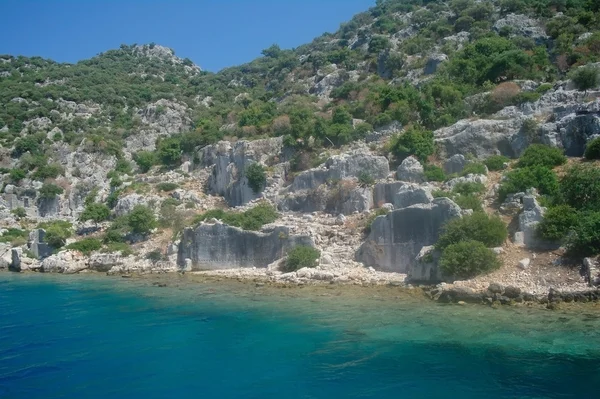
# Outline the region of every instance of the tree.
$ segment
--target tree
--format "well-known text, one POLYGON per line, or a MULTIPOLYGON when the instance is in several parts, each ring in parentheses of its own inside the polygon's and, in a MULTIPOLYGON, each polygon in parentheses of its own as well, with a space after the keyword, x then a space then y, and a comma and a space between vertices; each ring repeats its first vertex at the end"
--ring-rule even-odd
POLYGON ((41 187, 39 191, 40 195, 40 198, 45 199, 53 199, 58 195, 63 193, 64 191, 61 187, 56 185, 52 183, 44 183, 42 187, 41 187))
POLYGON ((271 58, 277 58, 281 55, 282 51, 279 45, 275 44, 274 44, 269 47, 269 48, 262 50, 261 54, 266 57, 271 58))
POLYGON ((246 177, 248 181, 248 184, 252 189, 255 194, 258 194, 264 187, 266 183, 266 174, 264 168, 258 163, 253 163, 246 168, 246 177))
POLYGON ((134 160, 142 173, 146 173, 150 170, 152 166, 156 164, 157 160, 156 154, 154 152, 146 151, 140 151, 134 155, 134 160))
POLYGON ((154 229, 157 225, 156 219, 153 211, 149 207, 142 205, 136 205, 128 216, 128 224, 134 233, 146 235, 149 234, 152 229, 154 229))
POLYGON ((106 205, 98 203, 92 203, 87 205, 82 213, 79 218, 80 221, 84 221, 91 220, 95 223, 98 223, 108 219, 110 215, 110 209, 106 205))
POLYGON ((179 138, 171 137, 166 139, 161 140, 158 145, 157 152, 158 157, 163 164, 167 166, 173 166, 180 162, 182 153, 179 138))

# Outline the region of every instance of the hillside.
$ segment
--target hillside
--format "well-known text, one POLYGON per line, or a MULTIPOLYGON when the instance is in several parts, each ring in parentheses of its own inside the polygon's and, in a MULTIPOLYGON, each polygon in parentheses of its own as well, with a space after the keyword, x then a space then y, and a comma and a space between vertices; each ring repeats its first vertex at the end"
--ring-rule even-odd
MULTIPOLYGON (((600 134, 600 5, 594 0, 548 0, 454 1, 384 0, 331 33, 325 33, 308 44, 287 51, 274 44, 253 62, 214 73, 204 72, 190 60, 177 57, 174 51, 156 44, 125 45, 71 65, 38 58, 0 56, 0 169, 3 184, 0 215, 5 231, 6 255, 11 247, 29 250, 30 258, 47 256, 31 249, 37 239, 25 237, 38 226, 59 236, 52 246, 53 250, 86 237, 91 253, 135 252, 147 269, 205 268, 193 247, 208 244, 195 242, 213 216, 229 225, 255 231, 273 222, 289 229, 279 234, 309 238, 320 251, 323 273, 350 265, 362 277, 371 265, 378 272, 415 273, 415 255, 436 242, 445 221, 480 208, 491 214, 501 212, 504 197, 535 187, 542 196, 535 200, 550 206, 573 206, 541 186, 539 175, 510 189, 499 180, 503 172, 528 174, 515 162, 533 143, 553 147, 572 158, 582 158, 590 142, 600 134), (396 248, 382 259, 361 229, 378 214, 399 214, 417 204, 430 210, 419 216, 409 216, 418 224, 433 218, 434 231, 407 241, 423 244, 396 248), (275 216, 253 216, 265 223, 254 224, 228 208, 249 209, 263 198, 280 212, 275 216), (131 215, 135 209, 142 221, 157 218, 159 223, 135 227, 131 215), (483 184, 486 190, 454 191, 456 184, 483 184), (485 174, 501 158, 496 177, 485 174)), ((223 246, 221 255, 202 254, 204 261, 262 266, 239 260, 245 257, 275 260, 292 248, 284 245, 277 254, 232 254, 223 246)), ((503 217, 511 230, 519 224, 523 193, 512 215, 503 217)), ((433 281, 444 279, 435 265, 420 280, 433 281)), ((384 231, 384 219, 393 224, 389 215, 376 220, 384 231)), ((599 242, 585 256, 600 253, 599 242)), ((505 245, 513 246, 518 226, 505 245)), ((392 277, 377 273, 383 281, 392 277)), ((222 247, 218 240, 209 245, 222 247)))

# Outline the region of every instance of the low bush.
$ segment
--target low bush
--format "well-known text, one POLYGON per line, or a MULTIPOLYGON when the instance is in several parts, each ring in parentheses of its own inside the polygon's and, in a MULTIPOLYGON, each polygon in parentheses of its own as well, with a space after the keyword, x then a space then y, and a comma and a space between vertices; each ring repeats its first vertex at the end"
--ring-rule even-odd
POLYGON ((48 178, 54 179, 63 173, 64 173, 64 169, 60 165, 51 163, 52 164, 48 164, 40 165, 37 169, 32 175, 33 179, 39 180, 50 179, 48 178))
POLYGON ((358 179, 359 185, 362 187, 367 187, 371 186, 375 183, 375 179, 368 173, 364 171, 359 174, 358 179))
POLYGON ((14 168, 10 170, 9 175, 10 179, 14 182, 18 182, 26 177, 27 173, 25 170, 18 168, 14 168))
POLYGON ((11 244, 17 240, 20 241, 26 240, 28 237, 28 233, 27 231, 15 228, 8 228, 6 232, 0 236, 0 242, 7 243, 11 243, 11 244))
POLYGON ((435 198, 452 198, 453 194, 447 191, 441 190, 436 190, 432 191, 432 196, 435 198))
POLYGON ((559 205, 548 208, 544 214, 544 218, 537 228, 537 233, 543 238, 549 240, 561 240, 566 237, 571 230, 578 222, 579 216, 577 210, 567 205, 559 205))
POLYGON ((169 182, 164 182, 156 185, 157 190, 167 192, 172 191, 180 187, 179 186, 179 185, 175 183, 169 182))
POLYGON ((458 195, 451 199, 462 209, 470 209, 476 212, 483 211, 483 205, 481 200, 477 196, 472 194, 466 195, 458 195))
POLYGON ((584 165, 579 165, 569 168, 566 173, 561 179, 560 184, 560 191, 561 199, 568 205, 574 208, 585 210, 600 211, 600 168, 589 164, 584 165))
POLYGON ((28 215, 27 214, 26 210, 22 207, 20 207, 13 209, 11 212, 13 215, 20 219, 20 218, 24 218, 28 215))
POLYGON ((165 257, 160 250, 154 250, 146 254, 146 259, 147 259, 154 263, 158 262, 164 259, 165 259, 165 257))
POLYGON ((481 242, 487 247, 496 247, 502 245, 508 235, 506 226, 502 220, 496 216, 489 216, 483 212, 476 212, 471 215, 467 215, 463 217, 450 220, 443 228, 439 239, 435 246, 441 251, 450 245, 458 243, 462 241, 469 241, 473 240, 481 242))
POLYGON ((586 159, 591 160, 595 160, 600 159, 600 137, 597 137, 587 143, 584 155, 586 159))
POLYGON ((420 162, 424 163, 430 155, 434 154, 435 146, 433 132, 417 127, 412 127, 403 133, 392 137, 389 143, 388 147, 390 151, 396 157, 399 162, 412 155, 416 156, 420 162))
POLYGON ((231 226, 239 227, 245 230, 252 230, 257 231, 264 225, 274 222, 279 216, 274 207, 265 202, 261 202, 260 204, 244 212, 227 212, 221 209, 210 210, 198 216, 194 219, 194 223, 197 223, 214 218, 222 221, 222 222, 231 226))
POLYGON ((445 181, 447 177, 444 172, 443 169, 437 166, 428 164, 424 166, 424 174, 427 181, 434 182, 441 182, 445 181))
POLYGON ((472 278, 478 275, 491 272, 500 268, 501 264, 494 252, 489 249, 481 242, 471 240, 456 243, 450 245, 443 250, 439 263, 440 268, 445 275, 453 276, 459 279, 465 279, 472 278))
POLYGON ((127 222, 133 233, 146 235, 157 226, 157 222, 153 211, 149 207, 142 205, 136 205, 133 209, 127 216, 127 222))
POLYGON ((572 73, 571 78, 578 90, 585 91, 593 88, 597 86, 600 82, 600 69, 589 66, 579 68, 572 73))
POLYGON ((509 162, 509 158, 499 155, 495 155, 488 157, 484 162, 484 163, 490 171, 496 171, 503 170, 505 167, 505 163, 509 162))
POLYGON ((557 166, 563 165, 566 161, 566 158, 561 149, 556 148, 541 144, 532 144, 524 151, 519 160, 517 166, 521 168, 528 167, 539 166, 546 167, 551 169, 557 166))
POLYGON ((133 158, 141 172, 144 173, 148 172, 152 167, 158 163, 158 158, 154 152, 146 151, 141 151, 136 153, 133 158))
POLYGON ((266 184, 266 174, 264 168, 261 164, 257 163, 253 163, 247 167, 245 175, 248 181, 248 184, 254 193, 258 193, 263 190, 266 184))
POLYGON ((66 221, 56 220, 58 221, 54 221, 41 223, 37 226, 43 229, 46 231, 45 237, 45 241, 51 246, 58 249, 64 246, 66 242, 66 240, 72 236, 73 232, 71 223, 66 221))
POLYGON ((488 168, 482 163, 476 162, 472 162, 467 164, 461 172, 460 174, 461 176, 465 176, 469 174, 474 174, 487 175, 488 172, 488 168))
POLYGON ((86 221, 91 220, 95 223, 99 223, 108 219, 110 215, 110 209, 106 205, 98 203, 90 203, 86 205, 84 210, 81 214, 79 218, 80 221, 86 221))
POLYGON ((466 195, 480 194, 484 192, 485 188, 484 184, 480 183, 472 182, 460 182, 455 185, 452 190, 453 193, 468 196, 466 195))
POLYGON ((550 196, 558 194, 559 186, 557 176, 552 170, 546 167, 538 166, 533 166, 514 170, 508 173, 502 183, 499 190, 499 198, 501 202, 510 194, 527 191, 527 189, 534 188, 538 189, 541 194, 550 196))
POLYGON ((89 255, 91 252, 96 251, 102 248, 102 243, 99 239, 93 238, 85 238, 81 240, 70 244, 64 248, 74 250, 81 252, 86 255, 89 255))
POLYGON ((572 233, 568 235, 566 242, 567 244, 567 253, 571 256, 578 258, 593 256, 600 254, 600 212, 585 212, 578 218, 578 222, 574 227, 573 225, 572 233))
POLYGON ((286 272, 291 272, 306 267, 317 267, 317 262, 320 256, 320 252, 318 249, 308 246, 296 246, 288 252, 287 257, 285 264, 281 266, 281 271, 286 272))
POLYGON ((103 248, 101 252, 108 253, 121 252, 122 257, 123 256, 128 256, 134 253, 131 247, 131 246, 126 243, 122 242, 109 242, 111 243, 107 243, 105 247, 103 248))

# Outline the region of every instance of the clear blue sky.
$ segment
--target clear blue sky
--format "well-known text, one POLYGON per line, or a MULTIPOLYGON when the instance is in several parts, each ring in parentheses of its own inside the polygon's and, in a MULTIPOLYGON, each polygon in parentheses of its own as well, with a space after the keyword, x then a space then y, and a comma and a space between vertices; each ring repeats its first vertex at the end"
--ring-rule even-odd
POLYGON ((69 0, 0 0, 1 25, 3 33, 0 37, 0 54, 40 56, 62 62, 74 62, 91 57, 109 49, 118 48, 120 44, 147 43, 153 42, 173 48, 178 56, 189 58, 206 70, 213 71, 250 61, 260 55, 261 50, 276 42, 283 48, 292 48, 308 42, 325 32, 334 32, 342 22, 349 20, 353 15, 374 5, 375 0, 178 0, 171 1, 139 0, 69 0))

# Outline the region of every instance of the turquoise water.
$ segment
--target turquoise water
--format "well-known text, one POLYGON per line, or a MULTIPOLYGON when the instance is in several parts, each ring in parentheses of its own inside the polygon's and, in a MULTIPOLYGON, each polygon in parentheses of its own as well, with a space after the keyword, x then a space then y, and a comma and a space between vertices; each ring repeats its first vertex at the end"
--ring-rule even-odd
POLYGON ((88 276, 59 276, 0 274, 0 398, 447 398, 600 398, 600 312, 592 305, 575 312, 553 312, 537 309, 493 309, 480 306, 444 306, 403 295, 396 288, 372 289, 273 289, 239 285, 190 283, 185 280, 170 281, 167 288, 154 287, 151 280, 124 279, 88 276))

